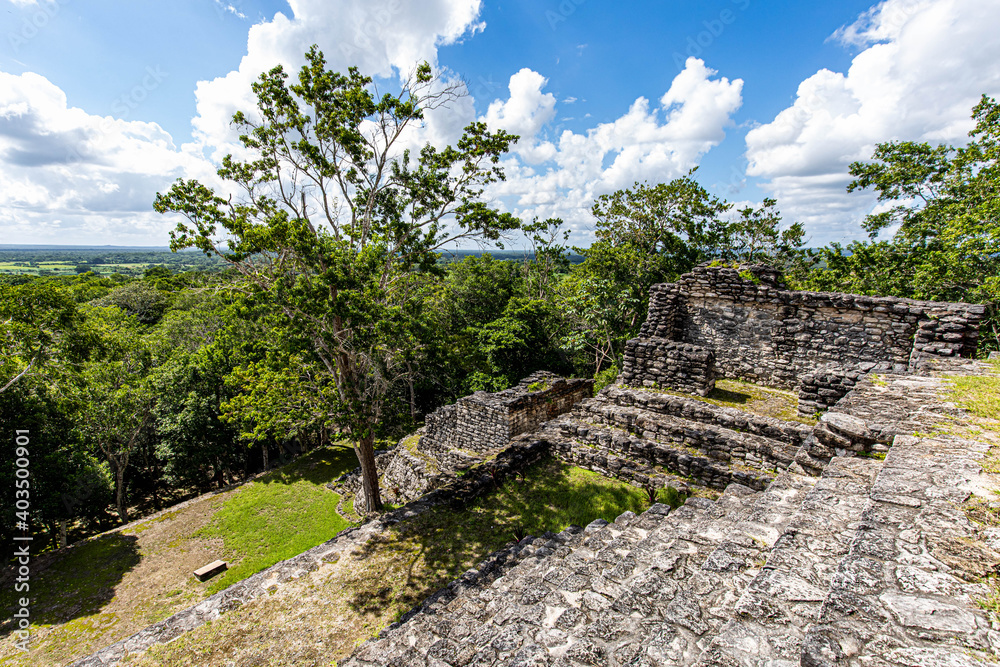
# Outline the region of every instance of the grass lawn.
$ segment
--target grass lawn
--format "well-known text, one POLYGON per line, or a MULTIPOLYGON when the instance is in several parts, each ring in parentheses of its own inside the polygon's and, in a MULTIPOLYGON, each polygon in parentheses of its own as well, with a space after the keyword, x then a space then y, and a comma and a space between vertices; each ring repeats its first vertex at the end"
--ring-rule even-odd
MULTIPOLYGON (((1000 527, 1000 471, 1000 362, 991 362, 993 375, 945 377, 945 381, 949 385, 948 398, 969 412, 971 417, 942 425, 940 432, 989 443, 991 447, 982 463, 983 471, 994 486, 992 493, 976 492, 963 505, 964 513, 974 524, 988 530, 1000 527)), ((1000 578, 995 573, 994 552, 983 543, 973 543, 964 547, 976 556, 975 566, 968 569, 982 576, 981 581, 989 587, 990 594, 974 598, 975 602, 990 614, 993 623, 1000 621, 1000 578)))
POLYGON ((994 375, 988 376, 961 376, 947 378, 947 382, 951 385, 951 398, 957 402, 964 408, 977 417, 993 420, 1000 420, 1000 361, 989 362, 993 369, 994 375))
POLYGON ((507 480, 499 489, 463 511, 440 506, 406 522, 393 526, 368 544, 277 590, 274 594, 257 599, 169 643, 123 661, 128 665, 154 666, 262 664, 330 665, 348 655, 358 643, 368 638, 492 552, 513 541, 515 527, 524 526, 529 534, 560 530, 571 524, 584 525, 599 517, 610 521, 626 510, 642 512, 648 504, 644 490, 548 459, 527 470, 524 479, 507 480))
POLYGON ((351 447, 338 447, 322 450, 271 473, 236 491, 215 514, 211 522, 196 533, 197 538, 220 538, 225 546, 223 559, 230 562, 230 567, 223 575, 215 577, 207 588, 212 593, 217 592, 280 561, 290 558, 329 539, 350 525, 336 510, 340 496, 325 488, 324 484, 355 467, 358 463, 351 447))
MULTIPOLYGON (((9 616, 0 621, 0 665, 62 665, 111 644, 277 562, 327 540, 348 525, 335 511, 339 496, 322 485, 357 465, 353 450, 343 445, 319 450, 232 491, 199 497, 182 507, 70 547, 45 554, 33 560, 31 585, 32 605, 31 650, 25 655, 16 650, 9 616), (226 574, 204 583, 196 581, 191 572, 216 558, 228 559, 233 566, 226 574)), ((5 609, 13 608, 13 587, 4 580, 0 600, 5 609)))

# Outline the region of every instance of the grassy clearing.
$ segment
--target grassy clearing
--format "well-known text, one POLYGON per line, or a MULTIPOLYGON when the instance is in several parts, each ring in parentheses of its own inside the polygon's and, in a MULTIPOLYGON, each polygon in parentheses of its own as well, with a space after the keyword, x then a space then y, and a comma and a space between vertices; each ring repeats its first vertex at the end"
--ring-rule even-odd
MULTIPOLYGON (((339 496, 322 486, 355 465, 353 450, 342 446, 317 451, 234 491, 204 496, 183 507, 66 549, 48 553, 33 560, 31 585, 32 603, 31 651, 21 655, 14 646, 10 618, 4 618, 0 627, 0 665, 63 665, 110 644, 195 603, 230 584, 329 539, 348 524, 335 511, 339 496), (192 575, 193 570, 221 556, 234 564, 229 572, 208 582, 198 582, 192 575)), ((13 587, 5 582, 0 593, 3 608, 13 608, 13 587)))
POLYGON ((951 398, 975 416, 991 420, 1000 420, 1000 362, 990 362, 997 375, 985 376, 963 376, 946 378, 951 387, 951 398))
POLYGON ((210 594, 219 591, 278 562, 294 556, 329 539, 351 524, 337 513, 338 496, 322 485, 356 466, 356 458, 351 447, 340 446, 322 450, 271 473, 237 490, 214 515, 212 522, 197 532, 197 538, 220 538, 225 546, 224 559, 231 561, 230 567, 224 574, 213 579, 208 587, 210 594))
MULTIPOLYGON (((1000 362, 992 362, 994 375, 949 377, 945 379, 949 386, 948 397, 971 414, 969 420, 960 420, 960 424, 951 424, 942 430, 958 437, 972 438, 993 444, 982 463, 983 472, 997 481, 1000 474, 1000 362)), ((974 598, 977 605, 989 613, 994 621, 1000 619, 1000 579, 994 574, 996 565, 993 561, 994 555, 980 541, 969 545, 958 545, 956 552, 970 551, 969 561, 975 565, 968 568, 971 572, 970 580, 978 581, 986 585, 990 592, 984 596, 974 598)), ((993 497, 973 495, 963 505, 964 514, 976 525, 988 529, 1000 526, 1000 504, 997 500, 1000 491, 994 490, 993 497)))
POLYGON ((549 530, 558 531, 571 524, 584 525, 597 518, 612 520, 625 510, 642 511, 649 505, 644 490, 548 459, 527 470, 523 479, 507 479, 499 489, 463 511, 442 506, 387 530, 375 540, 266 597, 251 602, 213 622, 139 656, 126 659, 126 665, 155 666, 261 664, 327 665, 348 655, 356 644, 370 637, 490 553, 513 541, 517 526, 534 535, 549 530))

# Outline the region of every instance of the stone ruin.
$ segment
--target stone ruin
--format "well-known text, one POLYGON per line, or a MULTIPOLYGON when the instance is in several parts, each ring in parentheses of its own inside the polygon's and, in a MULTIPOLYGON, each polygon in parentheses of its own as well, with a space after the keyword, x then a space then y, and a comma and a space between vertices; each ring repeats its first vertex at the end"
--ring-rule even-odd
MULTIPOLYGON (((519 435, 536 430, 540 425, 566 412, 582 400, 593 395, 594 381, 589 379, 567 379, 541 370, 529 376, 514 387, 497 393, 477 392, 427 415, 424 427, 400 441, 395 449, 378 457, 381 490, 388 500, 399 503, 416 499, 430 490, 451 483, 458 474, 494 456, 509 445, 519 435)), ((360 487, 359 470, 354 472, 350 482, 356 488, 360 487)))
POLYGON ((471 395, 428 416, 425 427, 377 458, 384 492, 406 506, 255 576, 78 664, 113 664, 126 653, 178 635, 196 621, 266 592, 271 581, 301 576, 392 525, 444 502, 458 507, 493 488, 489 471, 507 475, 548 455, 637 485, 699 491, 677 509, 655 503, 645 512, 525 539, 489 556, 340 662, 345 667, 693 666, 698 667, 988 667, 1000 653, 1000 624, 975 602, 993 594, 984 581, 1000 568, 1000 528, 976 525, 962 509, 972 493, 990 498, 1000 485, 982 470, 991 443, 983 433, 961 429, 968 416, 946 400, 943 374, 985 374, 992 368, 971 360, 984 310, 979 306, 784 290, 770 267, 701 267, 668 285, 654 285, 641 338, 629 342, 619 380, 591 398, 593 382, 537 373, 505 393, 471 395), (702 400, 722 376, 797 391, 800 414, 821 416, 792 420, 763 416, 702 400))
POLYGON ((719 268, 703 266, 672 284, 652 287, 649 316, 639 339, 629 342, 619 381, 590 399, 574 392, 551 419, 519 435, 495 408, 509 398, 475 395, 431 418, 420 441, 442 461, 459 444, 469 453, 509 440, 503 455, 543 448, 559 458, 642 486, 687 485, 719 490, 690 497, 678 510, 657 503, 640 516, 627 512, 615 520, 530 538, 491 556, 353 653, 345 666, 650 666, 747 667, 807 665, 986 667, 1000 651, 1000 629, 974 601, 991 593, 981 581, 1000 561, 1000 530, 975 527, 960 508, 973 490, 997 486, 981 472, 987 444, 929 431, 961 413, 942 398, 941 372, 982 373, 985 366, 964 358, 974 353, 983 307, 784 290, 770 267, 719 268), (824 411, 819 420, 784 421, 702 401, 721 376, 797 391, 802 415, 824 411))
POLYGON ((878 367, 882 371, 914 372, 931 359, 974 356, 985 308, 981 305, 919 301, 897 298, 786 290, 774 268, 758 264, 732 268, 703 265, 671 284, 657 284, 651 288, 648 316, 637 341, 629 341, 622 376, 632 387, 667 382, 667 386, 705 396, 714 379, 710 365, 714 361, 721 376, 782 388, 799 390, 806 412, 824 409, 835 403, 860 376, 878 367), (657 364, 660 351, 673 352, 671 377, 665 377, 657 364), (706 361, 709 351, 715 358, 706 361))

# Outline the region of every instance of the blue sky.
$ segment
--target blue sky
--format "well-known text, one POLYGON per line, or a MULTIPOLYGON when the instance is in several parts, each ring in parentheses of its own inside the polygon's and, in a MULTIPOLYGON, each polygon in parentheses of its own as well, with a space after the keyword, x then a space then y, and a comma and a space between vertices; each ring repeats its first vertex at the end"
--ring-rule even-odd
POLYGON ((859 221, 876 204, 869 193, 846 194, 847 164, 870 155, 875 143, 896 138, 961 143, 971 126, 968 113, 980 95, 1000 93, 1000 0, 901 0, 818 3, 753 0, 660 1, 548 0, 287 0, 0 0, 0 243, 62 243, 164 245, 173 221, 150 211, 153 197, 180 176, 211 182, 217 160, 233 146, 227 122, 233 111, 249 105, 249 83, 259 72, 278 63, 297 68, 308 45, 318 42, 335 70, 355 63, 390 87, 418 60, 427 59, 448 78, 466 81, 469 98, 431 119, 415 141, 454 141, 464 124, 478 118, 523 136, 507 161, 508 183, 487 193, 495 204, 525 218, 559 216, 566 220, 575 244, 589 246, 594 226, 588 210, 595 197, 640 180, 665 182, 698 166, 697 179, 715 194, 739 205, 775 196, 787 220, 805 222, 813 245, 862 237, 859 221))

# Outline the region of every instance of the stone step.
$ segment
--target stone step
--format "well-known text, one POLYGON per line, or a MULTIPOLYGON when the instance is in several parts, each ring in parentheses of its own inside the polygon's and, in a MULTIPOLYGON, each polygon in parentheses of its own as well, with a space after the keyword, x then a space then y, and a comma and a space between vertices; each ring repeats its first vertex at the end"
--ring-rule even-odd
POLYGON ((579 664, 693 664, 713 635, 727 622, 741 593, 759 569, 758 561, 780 535, 817 480, 788 472, 782 474, 762 493, 738 484, 729 485, 716 502, 694 496, 676 511, 657 504, 639 516, 627 512, 612 523, 595 522, 578 534, 561 540, 548 536, 519 549, 515 563, 485 585, 483 578, 465 577, 378 639, 364 644, 346 664, 355 667, 400 664, 438 665, 579 664))
POLYGON ((975 603, 991 594, 982 579, 990 575, 1000 556, 982 541, 961 506, 973 491, 991 493, 994 484, 981 476, 981 464, 989 448, 987 444, 948 436, 925 438, 898 435, 873 484, 869 499, 846 554, 840 561, 820 610, 818 621, 807 628, 801 654, 802 664, 877 665, 891 667, 916 664, 931 666, 966 666, 992 664, 1000 648, 1000 634, 992 627, 987 613, 975 603))
MULTIPOLYGON (((731 559, 720 567, 717 554, 737 543, 746 550, 741 555, 752 562, 756 556, 751 535, 760 533, 760 521, 771 520, 781 525, 793 515, 795 506, 811 485, 811 478, 784 473, 765 493, 752 493, 745 487, 731 486, 720 500, 720 505, 732 498, 730 508, 686 513, 687 505, 671 516, 669 535, 664 525, 664 540, 646 553, 639 546, 621 560, 607 577, 614 579, 616 574, 629 574, 620 583, 622 588, 610 611, 624 615, 618 619, 621 627, 629 629, 624 639, 603 644, 603 657, 615 655, 620 664, 691 664, 701 653, 704 644, 728 619, 738 591, 751 577, 742 571, 752 563, 731 559), (630 625, 628 619, 644 619, 630 625), (736 498, 733 489, 743 490, 736 498)), ((762 542, 759 549, 769 546, 762 542)))
MULTIPOLYGON (((693 478, 699 483, 717 489, 723 489, 731 483, 739 483, 761 491, 772 481, 772 476, 764 472, 743 467, 736 463, 722 461, 698 454, 698 449, 682 449, 673 443, 647 439, 614 427, 583 422, 570 417, 563 417, 557 422, 562 438, 549 440, 554 453, 569 460, 595 458, 581 447, 595 448, 599 453, 621 455, 635 461, 641 461, 653 466, 662 466, 667 472, 693 478)), ((599 457, 594 463, 601 465, 599 457)))
MULTIPOLYGON (((761 664, 797 665, 806 627, 818 619, 820 608, 840 559, 846 554, 868 500, 868 493, 882 461, 864 458, 835 458, 805 496, 766 556, 766 562, 735 603, 735 614, 714 639, 699 660, 699 667, 718 665, 754 667, 761 664)), ((765 515, 763 529, 770 529, 765 515)))
POLYGON ((812 429, 806 424, 750 413, 734 408, 719 406, 691 397, 679 396, 653 391, 631 388, 620 385, 611 385, 602 390, 591 402, 604 402, 626 407, 637 407, 652 412, 680 417, 690 421, 717 426, 736 431, 760 436, 798 447, 812 429))
MULTIPOLYGON (((655 505, 639 516, 627 512, 611 523, 596 521, 575 535, 560 540, 534 541, 528 546, 519 545, 516 555, 500 558, 505 562, 516 560, 514 565, 494 570, 492 580, 468 573, 384 633, 381 637, 362 646, 346 664, 356 666, 400 664, 424 664, 430 658, 450 664, 493 664, 521 651, 542 651, 560 654, 560 644, 571 640, 575 626, 599 624, 614 604, 628 604, 627 600, 618 601, 622 579, 630 577, 629 555, 658 551, 655 547, 670 539, 672 529, 696 531, 695 525, 719 520, 726 513, 741 509, 746 498, 756 495, 751 489, 734 485, 716 502, 694 497, 674 512, 664 505, 655 505)), ((644 568, 667 571, 675 566, 669 560, 645 563, 644 568)))
POLYGON ((793 463, 801 442, 791 443, 752 433, 739 431, 712 423, 706 423, 673 414, 648 410, 642 406, 631 407, 608 402, 582 402, 572 413, 578 420, 616 427, 648 440, 685 446, 703 452, 706 457, 728 463, 737 463, 770 472, 786 469, 793 463))

